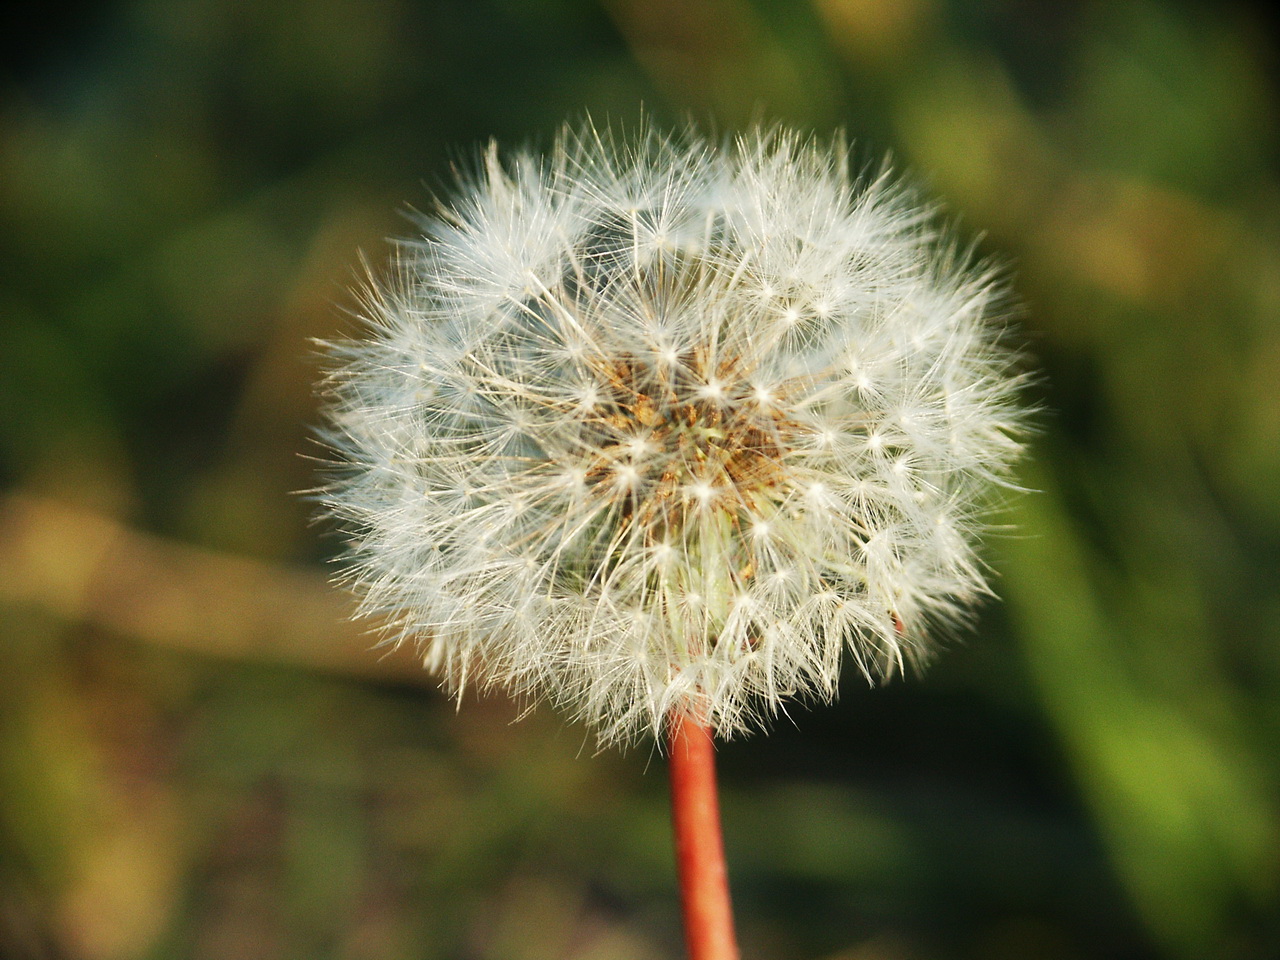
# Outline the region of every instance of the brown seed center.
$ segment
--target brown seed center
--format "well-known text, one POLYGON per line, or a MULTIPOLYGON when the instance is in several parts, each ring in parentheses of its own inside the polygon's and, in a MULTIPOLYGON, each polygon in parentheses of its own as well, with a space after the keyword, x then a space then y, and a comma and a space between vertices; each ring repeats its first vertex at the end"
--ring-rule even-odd
POLYGON ((646 538, 658 539, 684 527, 693 516, 714 508, 738 522, 758 514, 759 502, 780 484, 784 443, 792 427, 778 411, 771 398, 749 386, 744 372, 732 357, 712 358, 708 350, 697 348, 668 360, 645 361, 635 357, 614 358, 595 369, 597 381, 605 386, 588 422, 601 431, 600 443, 586 474, 596 496, 609 497, 625 518, 650 525, 646 538))

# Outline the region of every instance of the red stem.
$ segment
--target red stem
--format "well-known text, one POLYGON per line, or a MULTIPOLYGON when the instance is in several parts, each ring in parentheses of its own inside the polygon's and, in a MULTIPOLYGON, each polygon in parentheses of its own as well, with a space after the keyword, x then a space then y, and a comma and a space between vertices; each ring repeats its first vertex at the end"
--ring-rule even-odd
POLYGON ((738 960, 739 956, 734 929, 721 831, 714 762, 714 745, 710 728, 688 717, 680 717, 674 721, 670 734, 670 766, 672 809, 677 862, 689 960, 738 960))

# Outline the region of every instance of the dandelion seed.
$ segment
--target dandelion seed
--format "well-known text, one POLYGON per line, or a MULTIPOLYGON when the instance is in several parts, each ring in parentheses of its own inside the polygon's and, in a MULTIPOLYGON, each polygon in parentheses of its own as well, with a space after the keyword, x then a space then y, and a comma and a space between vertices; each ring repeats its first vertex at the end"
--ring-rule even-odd
POLYGON ((339 460, 326 508, 344 524, 352 547, 349 574, 367 613, 387 617, 456 692, 472 681, 552 700, 594 724, 603 742, 624 741, 692 714, 725 736, 762 725, 792 696, 834 697, 842 648, 872 682, 929 656, 932 637, 960 619, 985 586, 975 547, 992 484, 1005 483, 1022 433, 1012 352, 1000 342, 1002 289, 988 268, 971 262, 889 175, 851 176, 845 149, 771 128, 725 143, 648 133, 628 145, 588 127, 564 131, 547 157, 486 155, 482 168, 439 214, 421 220, 422 238, 400 243, 393 275, 367 288, 365 337, 331 345, 338 361, 328 380, 330 440, 339 460))

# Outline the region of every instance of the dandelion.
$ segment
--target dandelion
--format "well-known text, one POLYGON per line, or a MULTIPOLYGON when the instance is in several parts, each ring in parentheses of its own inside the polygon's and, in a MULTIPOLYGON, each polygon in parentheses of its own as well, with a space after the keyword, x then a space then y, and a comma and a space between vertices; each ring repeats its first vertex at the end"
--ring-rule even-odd
POLYGON ((986 586, 974 548, 991 484, 1000 482, 1020 449, 1010 354, 998 341, 1002 293, 990 270, 973 266, 890 176, 850 177, 845 149, 774 130, 750 133, 721 148, 692 136, 621 145, 589 128, 564 132, 547 159, 521 154, 505 165, 491 147, 481 171, 438 216, 421 220, 424 238, 399 244, 395 275, 365 292, 369 337, 333 346, 342 363, 330 376, 332 439, 344 465, 328 496, 330 512, 347 523, 363 610, 394 622, 394 639, 413 639, 456 693, 475 680, 550 699, 596 725, 605 743, 660 728, 678 713, 697 713, 721 735, 735 734, 777 713, 792 696, 833 697, 844 652, 871 681, 928 657, 930 635, 961 617, 986 586))
POLYGON ((333 345, 329 438, 341 461, 326 500, 349 534, 350 576, 368 612, 392 623, 392 641, 411 640, 456 694, 475 682, 550 700, 594 725, 603 744, 688 728, 725 736, 762 726, 795 698, 832 699, 845 655, 873 683, 929 656, 931 639, 961 619, 987 588, 975 547, 993 485, 1002 484, 1021 447, 1013 356, 1000 337, 1006 298, 995 273, 966 254, 890 174, 851 174, 846 147, 769 128, 723 143, 648 133, 625 143, 589 126, 565 129, 546 158, 521 153, 504 162, 494 147, 448 205, 420 221, 423 237, 399 243, 393 276, 366 287, 364 338, 333 345))

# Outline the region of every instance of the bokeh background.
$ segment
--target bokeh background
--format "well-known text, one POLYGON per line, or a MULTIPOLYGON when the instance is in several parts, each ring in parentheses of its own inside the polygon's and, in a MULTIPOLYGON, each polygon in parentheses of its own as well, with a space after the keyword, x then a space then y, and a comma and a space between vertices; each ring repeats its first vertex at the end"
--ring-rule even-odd
POLYGON ((872 160, 890 152, 1015 274, 1044 412, 1023 481, 1040 492, 1016 500, 989 552, 1003 600, 924 677, 870 691, 851 676, 838 706, 797 710, 774 731, 723 746, 724 825, 747 960, 1269 960, 1280 955, 1280 197, 1277 187, 1277 29, 1250 4, 986 0, 71 0, 4 7, 0 51, 0 957, 28 960, 331 958, 345 960, 673 960, 682 954, 661 756, 647 746, 597 755, 589 733, 542 707, 526 717, 499 695, 450 704, 405 651, 379 654, 326 578, 339 545, 295 492, 313 485, 314 339, 341 328, 362 251, 376 264, 408 220, 484 142, 545 143, 564 117, 694 119, 726 132, 762 116, 820 131, 845 126, 872 160))

